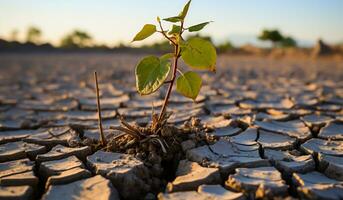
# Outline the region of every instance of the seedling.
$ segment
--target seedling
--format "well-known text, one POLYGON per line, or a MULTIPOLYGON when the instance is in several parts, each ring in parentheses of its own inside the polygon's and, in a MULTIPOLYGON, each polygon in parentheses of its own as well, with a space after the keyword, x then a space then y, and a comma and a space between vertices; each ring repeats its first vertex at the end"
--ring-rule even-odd
POLYGON ((95 73, 95 80, 97 91, 97 95, 99 122, 99 130, 101 137, 102 146, 107 144, 107 148, 109 148, 121 151, 134 146, 144 151, 147 151, 143 144, 148 143, 160 144, 162 152, 167 154, 167 148, 172 149, 178 136, 173 133, 179 132, 176 127, 167 125, 167 121, 170 115, 166 110, 175 80, 176 82, 176 90, 184 96, 195 100, 199 93, 202 83, 201 77, 196 72, 192 71, 182 72, 178 67, 178 62, 180 58, 191 68, 201 70, 215 71, 217 55, 216 50, 213 45, 209 41, 196 37, 185 41, 182 36, 185 31, 192 32, 198 32, 211 22, 205 22, 185 28, 185 20, 191 1, 188 1, 179 15, 172 17, 165 18, 162 20, 158 17, 157 18, 158 27, 152 24, 147 24, 137 33, 132 42, 144 40, 155 33, 160 33, 174 48, 174 52, 166 54, 160 57, 154 56, 148 56, 142 59, 136 66, 136 85, 138 93, 142 95, 148 95, 154 93, 164 84, 169 84, 168 89, 159 115, 153 113, 151 125, 145 127, 141 127, 126 122, 122 116, 119 115, 121 126, 112 126, 109 128, 121 131, 123 133, 114 137, 107 143, 105 140, 104 134, 102 133, 100 99, 97 84, 97 78, 95 73), (171 24, 171 30, 165 30, 161 24, 163 20, 171 24), (171 79, 167 80, 168 76, 171 79))
MULTIPOLYGON (((166 54, 160 57, 154 56, 148 56, 142 59, 136 66, 136 85, 138 93, 142 95, 148 95, 154 93, 164 84, 169 84, 168 89, 159 115, 152 113, 152 123, 148 126, 142 127, 126 122, 122 116, 119 115, 121 126, 110 126, 111 129, 118 130, 122 133, 113 137, 108 141, 106 141, 102 128, 101 112, 99 90, 96 71, 94 74, 98 111, 99 129, 101 142, 100 146, 113 151, 125 151, 129 149, 149 154, 151 153, 150 144, 157 144, 161 146, 161 150, 166 156, 168 151, 173 155, 176 155, 180 148, 178 140, 178 135, 179 129, 166 123, 171 114, 166 112, 169 100, 175 82, 176 80, 176 90, 184 96, 195 100, 199 93, 202 83, 201 77, 196 72, 192 71, 182 72, 178 67, 178 62, 180 58, 191 68, 201 70, 215 71, 217 55, 216 50, 212 44, 208 41, 197 37, 185 41, 182 36, 185 31, 192 32, 198 32, 211 22, 206 22, 191 26, 187 28, 184 26, 186 17, 191 1, 188 2, 178 16, 171 17, 162 19, 171 24, 171 30, 165 30, 162 25, 162 20, 157 16, 158 27, 152 24, 147 24, 138 32, 132 41, 140 41, 145 39, 157 32, 161 34, 174 48, 174 52, 166 54), (167 80, 168 76, 171 79, 167 80)), ((168 160, 174 157, 162 157, 168 160)))
POLYGON ((174 52, 166 54, 160 57, 154 56, 148 56, 142 59, 137 65, 135 70, 137 91, 141 95, 148 95, 155 92, 164 84, 169 84, 160 113, 156 121, 160 126, 167 116, 166 110, 173 87, 175 80, 176 82, 176 90, 184 96, 195 100, 199 93, 202 83, 201 77, 194 71, 181 72, 177 65, 180 58, 192 69, 202 70, 215 71, 216 67, 216 48, 208 41, 197 37, 185 41, 182 35, 185 31, 192 32, 196 32, 201 30, 210 23, 210 21, 187 27, 185 27, 185 19, 187 15, 191 1, 188 1, 179 15, 162 19, 162 20, 157 16, 157 26, 153 24, 146 24, 136 35, 132 42, 144 40, 155 33, 159 33, 166 39, 167 39, 174 48, 174 52), (171 23, 171 27, 169 30, 165 30, 162 25, 162 21, 171 23), (170 80, 165 80, 170 76, 170 80), (180 75, 176 75, 178 71, 180 75))

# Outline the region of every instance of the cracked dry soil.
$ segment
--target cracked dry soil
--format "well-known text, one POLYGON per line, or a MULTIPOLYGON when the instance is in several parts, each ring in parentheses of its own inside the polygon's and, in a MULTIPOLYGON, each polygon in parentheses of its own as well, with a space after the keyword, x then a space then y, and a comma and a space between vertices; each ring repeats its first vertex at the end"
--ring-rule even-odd
POLYGON ((140 55, 126 54, 36 54, 29 55, 5 54, 0 57, 0 199, 200 199, 253 199, 257 198, 274 199, 343 199, 343 62, 330 59, 307 60, 273 59, 250 56, 219 56, 217 74, 203 74, 204 85, 198 98, 193 102, 175 93, 171 97, 169 109, 173 114, 169 120, 170 125, 180 128, 170 130, 170 141, 163 145, 157 140, 138 146, 116 140, 120 147, 101 149, 94 145, 100 140, 97 127, 96 98, 92 76, 94 70, 98 70, 104 132, 108 141, 122 133, 111 128, 120 124, 118 116, 124 116, 129 123, 144 126, 150 122, 153 110, 158 111, 162 104, 164 89, 151 96, 141 97, 136 94, 133 74, 134 66, 140 55))

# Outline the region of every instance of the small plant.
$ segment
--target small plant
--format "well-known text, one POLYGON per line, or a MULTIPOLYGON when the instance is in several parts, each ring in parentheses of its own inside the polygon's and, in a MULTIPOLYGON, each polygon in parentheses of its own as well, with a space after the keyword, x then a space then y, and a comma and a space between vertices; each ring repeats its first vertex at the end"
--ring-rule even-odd
POLYGON ((158 26, 151 24, 146 24, 136 35, 132 42, 144 40, 155 33, 160 33, 174 48, 174 52, 166 54, 160 57, 152 56, 148 56, 144 58, 137 64, 135 72, 136 78, 136 87, 140 95, 148 95, 155 92, 164 84, 169 84, 168 89, 160 112, 158 118, 154 120, 159 124, 167 117, 166 110, 175 80, 176 82, 176 90, 184 96, 195 100, 199 93, 202 83, 201 77, 194 71, 181 72, 178 65, 180 57, 191 69, 215 71, 216 67, 216 49, 209 41, 196 37, 185 41, 182 35, 185 31, 192 32, 196 32, 201 30, 210 23, 210 21, 187 27, 185 27, 185 19, 188 12, 191 1, 189 1, 184 7, 178 16, 161 19, 157 17, 158 26), (162 20, 172 24, 170 30, 165 30, 162 25, 162 20), (168 80, 166 79, 172 77, 168 80))
POLYGON ((182 11, 179 15, 163 19, 163 21, 172 23, 170 30, 165 30, 162 25, 161 19, 157 16, 158 27, 152 24, 146 24, 138 34, 134 37, 133 41, 140 41, 145 39, 157 32, 161 34, 174 48, 174 52, 166 54, 160 57, 152 56, 148 56, 144 58, 137 64, 135 72, 136 76, 136 86, 140 95, 148 95, 155 92, 164 84, 169 84, 168 89, 159 115, 152 113, 152 124, 142 127, 126 122, 122 116, 119 115, 121 126, 110 126, 111 129, 118 130, 123 133, 112 137, 107 143, 102 130, 100 100, 97 82, 97 77, 95 72, 95 80, 97 96, 99 123, 99 130, 101 137, 101 146, 105 146, 105 148, 111 151, 122 152, 131 151, 140 152, 151 153, 147 147, 151 144, 156 144, 160 146, 164 156, 163 159, 171 159, 181 150, 179 134, 181 130, 171 125, 166 124, 168 119, 171 114, 166 112, 167 105, 173 88, 174 83, 176 80, 176 90, 184 96, 195 100, 199 93, 202 83, 202 79, 197 73, 192 71, 182 72, 178 67, 178 62, 180 58, 190 67, 194 69, 203 70, 215 71, 216 66, 216 51, 213 45, 208 41, 197 37, 193 37, 186 42, 182 36, 185 31, 192 32, 198 32, 211 22, 206 22, 191 26, 187 28, 184 26, 186 17, 191 1, 189 1, 184 7, 182 11), (172 152, 167 155, 167 151, 172 152))

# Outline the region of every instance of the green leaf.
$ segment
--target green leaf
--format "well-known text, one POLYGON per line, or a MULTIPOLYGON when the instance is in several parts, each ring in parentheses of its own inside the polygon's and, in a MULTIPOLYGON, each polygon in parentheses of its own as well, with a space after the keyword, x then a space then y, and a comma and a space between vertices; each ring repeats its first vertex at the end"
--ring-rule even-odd
POLYGON ((138 41, 143 40, 150 36, 156 32, 156 26, 152 24, 145 24, 144 26, 139 33, 137 33, 133 40, 134 41, 138 41))
POLYGON ((183 21, 186 16, 188 12, 191 1, 191 0, 188 1, 188 2, 184 7, 182 11, 179 15, 179 16, 183 21))
POLYGON ((176 82, 177 91, 183 95, 184 96, 192 99, 195 100, 198 95, 202 84, 202 80, 200 76, 197 73, 189 71, 190 72, 187 72, 181 76, 179 76, 176 82))
POLYGON ((138 64, 135 71, 136 77, 136 86, 138 91, 141 95, 145 95, 150 94, 156 91, 163 83, 167 77, 169 73, 170 69, 170 62, 167 60, 160 60, 158 57, 154 56, 150 56, 143 58, 138 64))
POLYGON ((173 25, 171 31, 170 30, 168 34, 171 34, 169 35, 174 34, 180 33, 181 29, 181 27, 177 25, 173 25))
POLYGON ((164 18, 163 20, 165 21, 172 22, 173 23, 178 22, 182 20, 179 16, 175 16, 175 17, 164 18))
POLYGON ((172 58, 173 56, 174 58, 174 54, 172 53, 168 53, 163 55, 160 57, 161 62, 163 60, 168 60, 172 58))
POLYGON ((191 1, 192 0, 189 0, 187 4, 184 7, 182 11, 178 16, 171 17, 163 19, 163 20, 174 23, 177 22, 183 21, 186 16, 188 12, 191 1))
POLYGON ((188 41, 184 47, 182 47, 181 56, 185 63, 191 67, 195 68, 196 69, 204 69, 212 71, 215 71, 216 59, 217 58, 216 51, 215 47, 210 42, 200 38, 193 38, 188 41))
POLYGON ((203 22, 205 23, 201 23, 190 27, 188 29, 189 32, 193 32, 202 30, 206 25, 210 23, 211 22, 203 22))

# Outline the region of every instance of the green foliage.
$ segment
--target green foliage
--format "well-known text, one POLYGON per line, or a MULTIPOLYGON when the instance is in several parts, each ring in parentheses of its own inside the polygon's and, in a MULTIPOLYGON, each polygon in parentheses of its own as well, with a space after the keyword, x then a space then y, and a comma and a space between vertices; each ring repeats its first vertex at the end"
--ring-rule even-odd
POLYGON ((191 1, 192 0, 189 0, 185 6, 184 7, 182 11, 178 16, 183 20, 184 20, 188 12, 191 1))
POLYGON ((278 42, 280 42, 283 38, 283 37, 278 30, 270 30, 264 29, 266 30, 263 30, 261 34, 257 37, 261 40, 264 41, 271 41, 273 43, 274 47, 276 46, 278 42))
POLYGON ((297 42, 291 37, 285 37, 281 42, 281 46, 284 47, 295 47, 297 46, 297 42))
POLYGON ((260 40, 265 41, 270 41, 273 43, 273 47, 276 47, 280 45, 282 47, 295 47, 297 44, 295 40, 291 37, 287 36, 283 36, 278 30, 268 30, 266 29, 262 31, 262 32, 258 37, 260 40))
POLYGON ((181 53, 182 58, 187 65, 196 69, 204 69, 212 71, 215 71, 216 57, 216 50, 213 45, 209 42, 200 38, 191 38, 186 44, 183 48, 182 52, 181 53))
POLYGON ((190 71, 188 72, 187 72, 178 77, 177 81, 176 82, 177 91, 186 97, 190 98, 194 100, 195 100, 198 95, 202 84, 202 80, 200 76, 197 73, 190 71))
POLYGON ((133 40, 134 41, 138 41, 143 40, 150 36, 156 32, 156 26, 151 24, 146 24, 141 30, 141 31, 137 33, 133 40))
POLYGON ((87 32, 79 30, 76 30, 74 31, 62 38, 60 46, 64 48, 83 48, 92 46, 93 42, 93 40, 92 38, 87 32))
POLYGON ((165 18, 162 20, 174 23, 184 21, 185 18, 188 12, 191 1, 191 0, 190 0, 184 7, 182 11, 180 12, 178 16, 171 17, 165 18))
POLYGON ((40 29, 36 27, 30 26, 32 27, 29 27, 26 34, 26 38, 27 42, 36 43, 36 44, 40 42, 40 40, 42 33, 40 29))
POLYGON ((172 34, 176 34, 180 33, 181 29, 181 26, 175 25, 173 23, 171 31, 170 31, 167 33, 171 35, 172 34))
POLYGON ((154 56, 150 56, 143 58, 138 64, 135 72, 136 76, 136 85, 138 92, 142 95, 147 95, 152 93, 156 91, 163 83, 167 77, 170 70, 170 63, 166 60, 168 59, 159 59, 158 57, 154 56))
POLYGON ((162 60, 168 60, 172 58, 173 58, 174 54, 172 53, 168 53, 163 55, 159 58, 162 60))
POLYGON ((182 19, 180 17, 176 16, 174 17, 165 18, 162 20, 174 23, 182 21, 182 19))
POLYGON ((160 29, 158 31, 155 25, 149 24, 145 25, 141 31, 134 37, 133 41, 137 41, 145 39, 154 33, 159 32, 167 41, 160 44, 168 44, 175 48, 173 53, 165 54, 159 58, 154 56, 149 56, 140 61, 136 67, 136 86, 138 91, 141 95, 145 95, 153 93, 161 87, 163 83, 168 83, 169 85, 165 100, 161 110, 159 119, 163 116, 173 85, 176 79, 176 90, 186 97, 195 100, 199 93, 202 83, 201 77, 195 72, 190 71, 184 74, 178 69, 178 59, 181 57, 188 66, 195 69, 202 70, 215 71, 216 67, 216 60, 217 56, 215 48, 211 42, 211 38, 207 37, 203 38, 198 35, 193 36, 185 40, 181 35, 187 30, 190 32, 200 31, 211 22, 206 22, 191 26, 188 28, 184 28, 185 18, 187 15, 191 1, 188 1, 180 13, 176 16, 165 18, 163 20, 173 23, 171 29, 168 31, 164 30, 161 20, 158 16, 157 21, 160 29), (173 70, 170 70, 171 63, 171 59, 173 59, 173 70), (166 77, 170 77, 172 78, 166 82, 166 77), (177 70, 181 75, 177 76, 177 70), (172 74, 168 74, 172 71, 172 74))
POLYGON ((211 23, 212 22, 206 22, 202 23, 199 24, 195 25, 194 25, 188 28, 189 33, 190 32, 194 32, 202 30, 207 24, 211 23))

